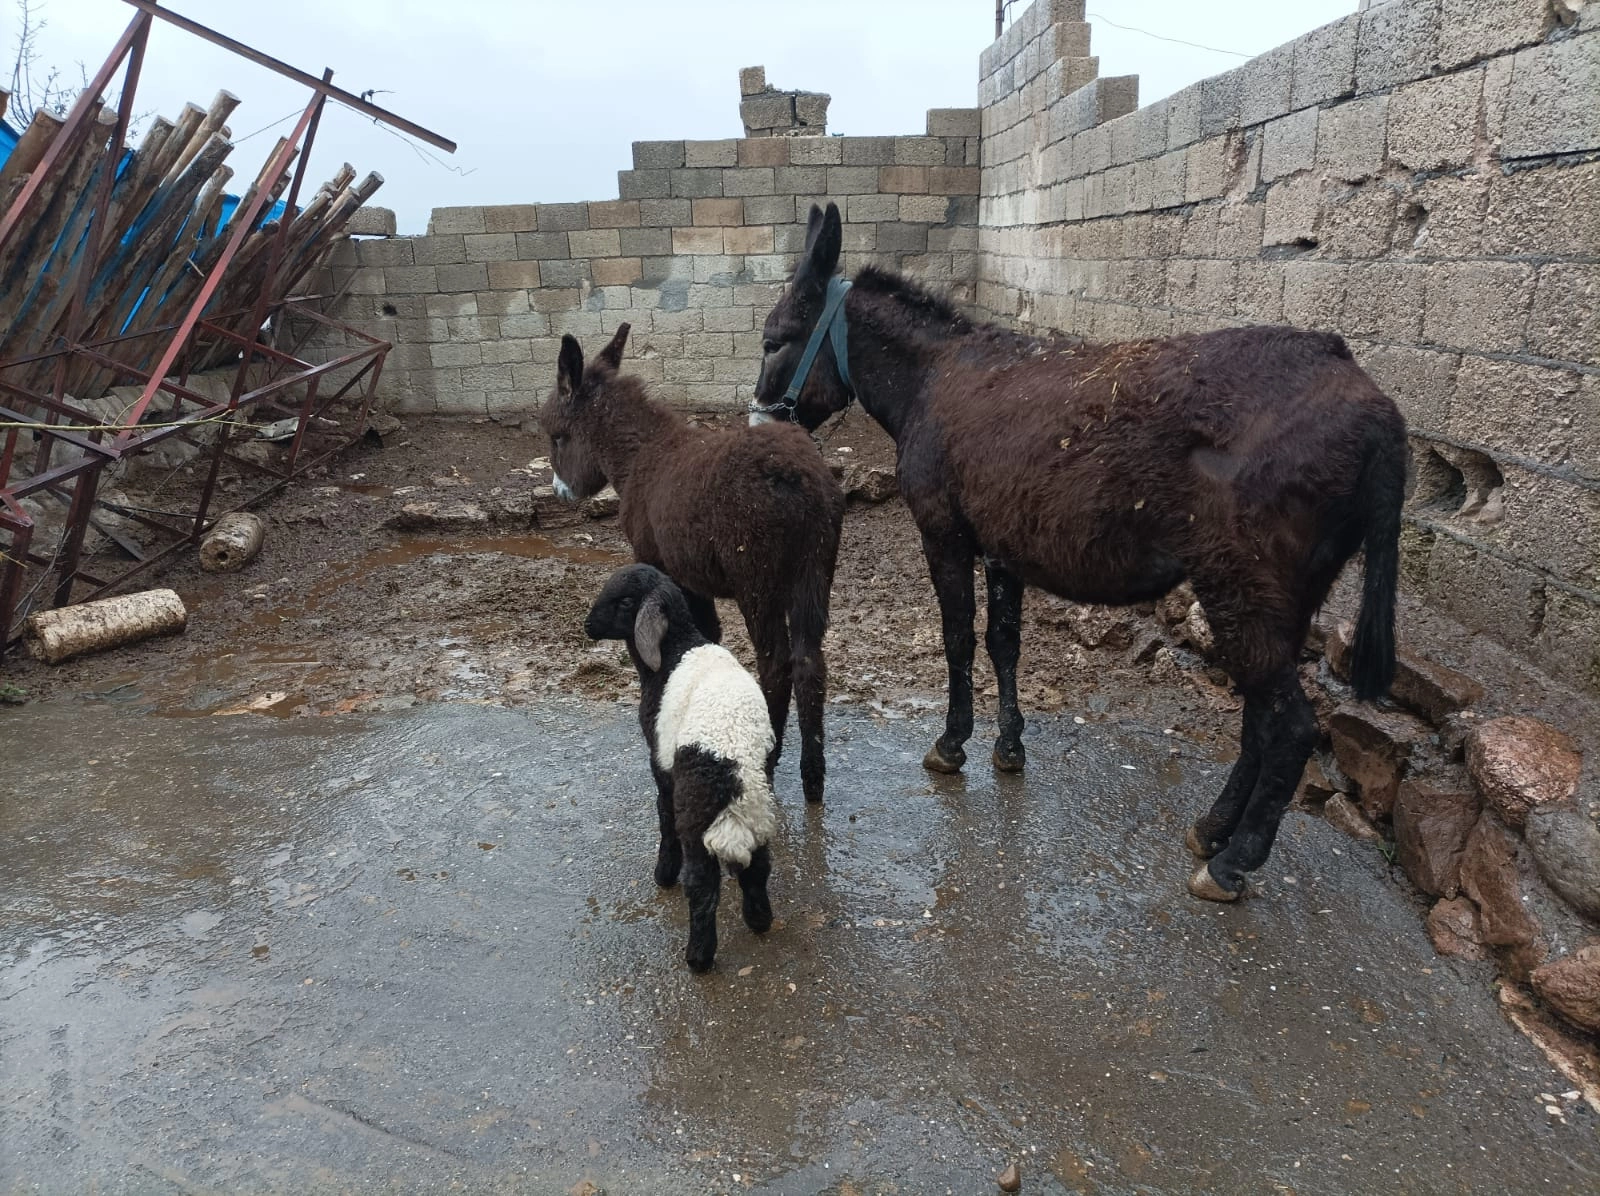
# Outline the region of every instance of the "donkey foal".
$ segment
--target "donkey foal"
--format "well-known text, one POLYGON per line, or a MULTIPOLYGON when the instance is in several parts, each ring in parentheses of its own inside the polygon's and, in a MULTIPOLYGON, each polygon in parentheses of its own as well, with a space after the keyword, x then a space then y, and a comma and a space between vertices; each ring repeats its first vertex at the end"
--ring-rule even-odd
POLYGON ((654 879, 664 888, 676 883, 681 869, 690 913, 690 935, 685 959, 697 973, 712 967, 717 943, 715 923, 723 861, 737 874, 743 895, 743 920, 755 933, 770 928, 772 917, 766 886, 771 867, 768 843, 775 829, 775 810, 766 761, 775 743, 761 688, 726 649, 709 642, 697 628, 681 589, 651 565, 636 564, 617 571, 606 583, 585 619, 585 633, 592 639, 624 639, 638 670, 642 689, 640 717, 657 786, 660 841, 654 879))

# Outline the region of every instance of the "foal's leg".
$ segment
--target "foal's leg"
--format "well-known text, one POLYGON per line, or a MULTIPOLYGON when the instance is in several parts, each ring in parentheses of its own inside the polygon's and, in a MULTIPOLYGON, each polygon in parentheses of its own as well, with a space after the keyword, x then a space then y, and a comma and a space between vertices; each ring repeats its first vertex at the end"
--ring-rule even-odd
POLYGON ((673 782, 671 774, 660 769, 652 759, 651 768, 657 787, 657 806, 660 838, 654 879, 660 887, 670 887, 677 883, 682 862, 682 849, 676 824, 673 796, 673 782))
POLYGON ((925 755, 924 766, 933 771, 951 773, 959 771, 967 759, 963 746, 972 733, 973 722, 971 670, 975 648, 973 559, 975 554, 969 542, 933 537, 923 533, 923 548, 940 606, 943 638, 948 670, 948 700, 946 730, 925 755))
POLYGON ((827 677, 821 634, 812 629, 809 633, 799 625, 796 618, 790 618, 791 670, 796 711, 801 738, 801 773, 805 801, 814 803, 822 801, 825 776, 824 731, 823 727, 827 677))
POLYGON ((774 736, 774 745, 766 763, 769 779, 780 757, 791 695, 792 679, 789 636, 783 611, 752 606, 748 609, 741 608, 757 659, 759 684, 766 699, 774 736))
POLYGON ((1025 763, 1025 752, 1021 739, 1024 721, 1018 706, 1016 674, 1020 651, 1020 631, 1023 584, 1019 578, 999 564, 986 559, 987 601, 986 647, 996 674, 999 696, 999 735, 993 748, 993 764, 1001 770, 1008 772, 1022 771, 1025 763))
POLYGON ((684 588, 683 593, 690 611, 691 617, 696 627, 707 640, 715 644, 721 642, 721 626, 714 600, 684 588))
POLYGON ((717 946, 716 915, 720 893, 721 868, 718 859, 709 853, 697 838, 685 835, 684 844, 683 883, 689 908, 690 924, 686 960, 692 971, 703 972, 712 966, 717 946))
POLYGON ((1193 854, 1202 859, 1210 859, 1226 847, 1244 812, 1258 779, 1267 721, 1267 702, 1254 694, 1246 697, 1243 711, 1240 753, 1219 796, 1209 811, 1193 824, 1186 837, 1186 845, 1193 854))
POLYGON ((1264 687, 1258 699, 1266 706, 1258 778, 1240 821, 1226 847, 1199 869, 1188 883, 1191 894, 1210 900, 1233 901, 1243 892, 1246 873, 1260 868, 1269 856, 1282 815, 1291 802, 1297 784, 1316 743, 1318 731, 1314 707, 1304 692, 1292 664, 1283 666, 1264 687))
POLYGON ((767 885, 771 870, 770 850, 764 845, 752 852, 751 863, 737 873, 743 897, 742 916, 747 926, 756 933, 764 933, 771 927, 772 915, 767 885))

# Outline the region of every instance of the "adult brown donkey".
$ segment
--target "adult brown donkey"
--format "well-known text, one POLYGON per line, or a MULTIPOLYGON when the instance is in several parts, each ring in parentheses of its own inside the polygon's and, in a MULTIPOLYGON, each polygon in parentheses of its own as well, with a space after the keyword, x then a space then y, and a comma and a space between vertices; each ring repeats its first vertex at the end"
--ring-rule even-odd
POLYGON ((853 398, 897 441, 899 487, 918 525, 940 607, 949 678, 948 722, 923 762, 935 771, 958 771, 973 726, 971 668, 975 644, 973 558, 983 555, 988 589, 987 647, 998 679, 1000 717, 993 763, 1008 772, 1025 764, 1016 686, 1022 588, 1031 584, 1078 603, 1129 604, 1154 600, 1188 578, 1211 623, 1217 655, 1244 697, 1240 754, 1218 799, 1189 832, 1187 844, 1205 863, 1187 883, 1197 897, 1228 902, 1242 893, 1246 873, 1262 866, 1318 733, 1312 707, 1297 679, 1296 662, 1312 619, 1341 570, 1359 548, 1365 551, 1365 578, 1350 666, 1355 693, 1368 701, 1385 693, 1394 673, 1394 612, 1406 453, 1405 421, 1333 334, 1257 326, 1104 346, 1030 337, 965 319, 951 304, 893 273, 868 267, 850 284, 834 277, 841 245, 840 214, 831 203, 825 213, 813 206, 804 253, 788 288, 767 318, 753 421, 776 415, 813 429, 853 398))

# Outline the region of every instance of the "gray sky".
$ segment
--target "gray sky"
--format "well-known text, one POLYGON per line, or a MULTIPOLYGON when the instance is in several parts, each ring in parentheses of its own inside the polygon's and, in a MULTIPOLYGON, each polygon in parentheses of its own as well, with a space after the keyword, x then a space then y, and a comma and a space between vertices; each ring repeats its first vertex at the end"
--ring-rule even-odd
MULTIPOLYGON (((455 156, 411 146, 346 109, 330 105, 314 150, 310 177, 319 184, 344 161, 387 179, 374 202, 397 210, 401 232, 421 232, 432 206, 615 198, 617 170, 629 167, 631 140, 739 136, 737 69, 761 63, 772 85, 831 93, 829 131, 850 134, 919 134, 927 108, 973 105, 979 52, 992 41, 994 0, 810 0, 802 6, 734 0, 278 0, 266 5, 227 0, 171 0, 171 8, 313 73, 332 66, 337 83, 354 92, 377 87, 375 102, 459 142, 455 156)), ((1143 0, 1137 5, 1091 0, 1088 7, 1101 74, 1138 74, 1144 104, 1245 60, 1111 27, 1109 21, 1225 50, 1257 54, 1354 10, 1356 0, 1143 0)), ((205 106, 220 87, 243 99, 232 120, 235 176, 252 175, 292 118, 251 138, 250 134, 302 107, 307 94, 300 87, 157 21, 139 92, 139 108, 173 117, 185 100, 205 106)), ((49 63, 97 65, 136 10, 119 0, 32 0, 46 22, 40 56, 49 63)), ((17 23, 12 0, 1 0, 0 41, 11 62, 17 23)))

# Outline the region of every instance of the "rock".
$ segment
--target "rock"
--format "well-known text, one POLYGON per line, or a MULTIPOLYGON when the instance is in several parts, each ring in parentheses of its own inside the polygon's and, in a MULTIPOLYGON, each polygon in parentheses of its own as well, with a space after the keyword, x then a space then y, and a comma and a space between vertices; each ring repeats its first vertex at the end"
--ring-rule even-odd
POLYGON ((1467 841, 1459 871, 1460 888, 1478 906, 1483 941, 1491 946, 1518 948, 1529 945, 1537 938, 1539 927, 1522 900, 1522 888, 1517 866, 1517 840, 1490 814, 1486 811, 1479 819, 1467 841))
POLYGON ((1156 654, 1165 644, 1165 637, 1154 625, 1146 623, 1136 626, 1128 647, 1127 659, 1130 664, 1146 664, 1153 660, 1156 654))
POLYGON ((1521 716, 1508 716, 1484 722, 1468 735, 1466 746, 1467 763, 1473 779, 1486 802, 1498 812, 1508 825, 1520 829, 1533 806, 1562 801, 1574 795, 1581 768, 1581 757, 1568 736, 1539 720, 1521 716))
POLYGON ((564 502, 556 496, 553 487, 547 483, 531 488, 532 511, 536 524, 541 528, 560 528, 574 525, 581 521, 583 517, 577 506, 564 502))
POLYGON ((402 429, 401 421, 397 418, 382 411, 374 411, 368 414, 366 429, 382 436, 388 436, 402 429))
POLYGON ((398 514, 388 521, 389 526, 404 531, 454 532, 484 530, 489 522, 488 513, 476 503, 465 501, 426 501, 406 503, 398 514))
POLYGON ((1544 964, 1533 971, 1530 980, 1535 992, 1555 1011, 1578 1027, 1591 1032, 1600 1032, 1600 944, 1589 944, 1571 954, 1544 964))
POLYGON ((1491 953, 1484 942, 1477 908, 1465 897, 1455 897, 1439 901, 1430 910, 1425 923, 1428 935, 1436 951, 1442 956, 1477 961, 1489 959, 1491 953))
POLYGON ((856 499, 873 504, 880 503, 898 495, 898 481, 894 471, 872 466, 849 466, 844 472, 842 484, 847 498, 856 499))
POLYGON ((1485 692, 1483 686, 1470 677, 1412 652, 1402 650, 1397 655, 1396 673, 1390 692, 1395 700, 1436 725, 1440 724, 1446 717, 1472 705, 1482 698, 1485 692))
POLYGON ((1534 807, 1527 816, 1524 835, 1539 872, 1552 889, 1578 913, 1600 922, 1600 829, 1573 801, 1534 807))
POLYGON ((1203 610, 1199 602, 1193 602, 1189 608, 1182 623, 1177 630, 1179 638, 1203 655, 1209 654, 1214 646, 1214 638, 1203 610))
POLYGON ((1431 896, 1455 897, 1457 891, 1460 866, 1466 843, 1480 815, 1481 803, 1468 783, 1414 777, 1400 785, 1392 815, 1398 861, 1414 885, 1431 896))
POLYGON ((1196 600, 1194 593, 1189 584, 1184 582, 1159 600, 1156 605, 1156 614, 1169 628, 1183 623, 1196 600))
POLYGON ((1374 821, 1389 817, 1400 784, 1407 772, 1414 752, 1431 734, 1429 728, 1411 715, 1346 702, 1329 718, 1329 733, 1336 759, 1341 769, 1355 785, 1363 812, 1374 821))
POLYGON ((601 519, 615 517, 620 507, 620 498, 615 489, 608 485, 592 497, 581 502, 580 509, 584 516, 590 519, 601 519))
POLYGON ((1341 680, 1348 681, 1349 675, 1349 654, 1353 636, 1353 627, 1348 621, 1338 620, 1327 628, 1324 646, 1324 654, 1335 675, 1341 680))
POLYGON ((1013 1162, 1004 1169, 996 1178, 996 1183, 1001 1190, 1008 1193, 1014 1193, 1020 1191, 1022 1180, 1019 1163, 1013 1162))
MULTIPOLYGON (((1133 642, 1136 626, 1133 620, 1121 612, 1101 607, 1074 604, 1068 608, 1065 623, 1077 641, 1086 647, 1120 649, 1128 647, 1133 642)), ((1155 654, 1152 647, 1150 655, 1155 654)))
POLYGON ((1321 809, 1323 818, 1336 828, 1352 838, 1370 842, 1382 842, 1382 837, 1356 804, 1342 793, 1335 793, 1324 802, 1321 809))
POLYGON ((1329 776, 1320 752, 1313 754, 1308 761, 1296 790, 1294 801, 1302 807, 1319 807, 1335 796, 1343 792, 1342 787, 1329 776))

